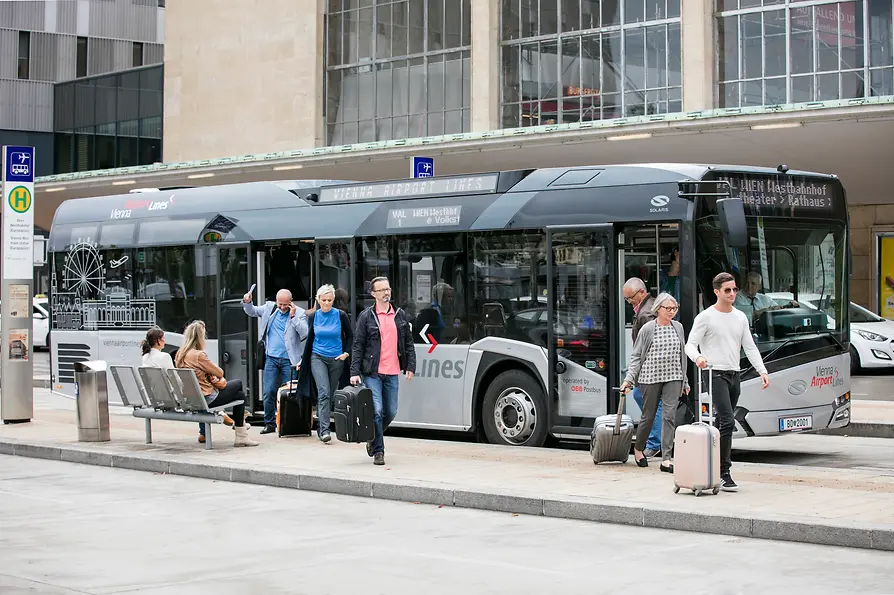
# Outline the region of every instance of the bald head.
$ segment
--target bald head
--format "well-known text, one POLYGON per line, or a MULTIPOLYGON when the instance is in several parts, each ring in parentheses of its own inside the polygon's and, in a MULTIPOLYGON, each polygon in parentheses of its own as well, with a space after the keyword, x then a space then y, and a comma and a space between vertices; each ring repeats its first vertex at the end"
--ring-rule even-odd
POLYGON ((276 302, 277 306, 282 312, 286 312, 290 309, 292 301, 292 296, 291 292, 287 289, 282 289, 277 292, 276 297, 276 302))

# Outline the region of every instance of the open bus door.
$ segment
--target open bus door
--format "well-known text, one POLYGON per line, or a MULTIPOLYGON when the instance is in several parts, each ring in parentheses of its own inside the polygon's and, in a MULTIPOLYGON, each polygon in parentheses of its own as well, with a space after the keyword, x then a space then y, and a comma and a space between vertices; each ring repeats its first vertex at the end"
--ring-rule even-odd
POLYGON ((611 224, 585 226, 562 226, 547 229, 548 318, 547 337, 550 377, 551 424, 554 434, 588 434, 596 417, 616 407, 610 388, 618 385, 617 366, 613 364, 617 356, 617 333, 612 320, 617 309, 618 281, 615 254, 615 234, 611 224))
POLYGON ((226 380, 240 379, 247 390, 250 385, 251 376, 250 372, 253 355, 249 347, 251 345, 250 318, 245 315, 242 306, 242 298, 251 285, 251 261, 250 246, 247 244, 217 245, 218 273, 218 331, 219 365, 224 371, 226 380))

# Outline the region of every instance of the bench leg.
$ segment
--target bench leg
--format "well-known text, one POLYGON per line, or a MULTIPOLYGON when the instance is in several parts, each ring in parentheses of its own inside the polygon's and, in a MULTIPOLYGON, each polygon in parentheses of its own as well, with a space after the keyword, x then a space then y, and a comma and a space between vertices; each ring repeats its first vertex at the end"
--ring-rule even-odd
POLYGON ((145 420, 145 427, 146 443, 151 445, 152 441, 151 419, 147 418, 145 420))
POLYGON ((212 424, 204 423, 205 432, 206 436, 205 449, 212 449, 212 437, 211 428, 212 424))

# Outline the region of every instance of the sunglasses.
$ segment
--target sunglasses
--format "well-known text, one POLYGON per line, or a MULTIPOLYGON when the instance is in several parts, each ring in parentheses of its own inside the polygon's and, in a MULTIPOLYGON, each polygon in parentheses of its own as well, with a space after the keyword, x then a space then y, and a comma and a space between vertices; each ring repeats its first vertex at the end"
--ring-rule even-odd
POLYGON ((733 288, 723 288, 723 293, 727 294, 736 293, 740 290, 737 286, 733 288))

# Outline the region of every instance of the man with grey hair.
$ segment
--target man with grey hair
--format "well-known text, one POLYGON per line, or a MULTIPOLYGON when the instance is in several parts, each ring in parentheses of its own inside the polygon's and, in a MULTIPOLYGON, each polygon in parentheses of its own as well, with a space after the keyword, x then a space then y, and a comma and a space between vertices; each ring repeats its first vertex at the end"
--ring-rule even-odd
POLYGON ((303 344, 308 332, 306 312, 292 303, 292 293, 287 289, 280 289, 276 295, 276 302, 267 301, 263 306, 253 306, 252 301, 252 292, 245 294, 243 298, 243 309, 248 316, 262 319, 259 326, 263 329, 259 335, 264 346, 265 358, 263 380, 264 408, 264 427, 259 434, 276 433, 276 413, 277 409, 276 396, 278 388, 290 380, 292 367, 299 368, 303 351, 303 344))
MULTIPOLYGON (((632 332, 632 340, 634 345, 641 328, 648 322, 655 319, 656 315, 653 311, 654 299, 647 289, 643 279, 636 277, 630 277, 623 286, 623 297, 633 307, 634 317, 632 332)), ((646 457, 654 457, 660 452, 661 442, 661 429, 662 409, 660 401, 654 422, 647 443, 645 453, 646 457)), ((643 405, 642 393, 638 385, 633 390, 633 398, 642 411, 643 405)))

